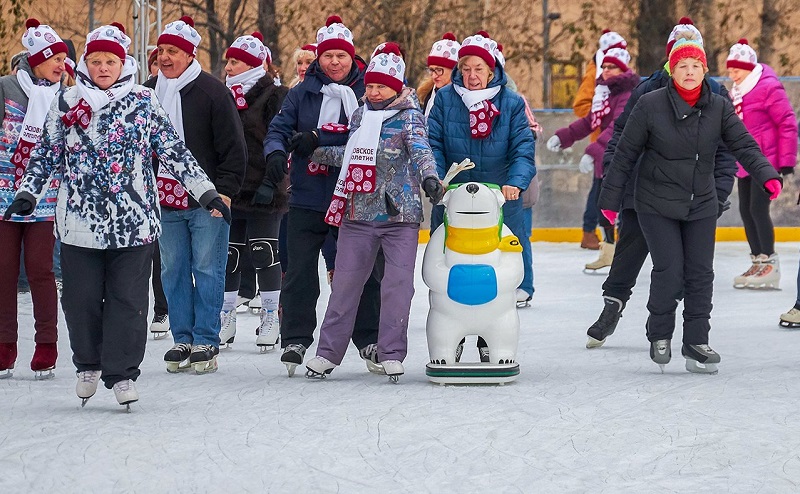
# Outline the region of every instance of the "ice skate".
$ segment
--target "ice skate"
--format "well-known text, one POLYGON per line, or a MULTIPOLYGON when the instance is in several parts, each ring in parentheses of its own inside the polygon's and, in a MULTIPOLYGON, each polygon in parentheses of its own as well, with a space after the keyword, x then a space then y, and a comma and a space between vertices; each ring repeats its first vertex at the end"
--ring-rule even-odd
POLYGON ((165 338, 170 329, 169 319, 167 314, 160 315, 156 313, 149 328, 149 330, 152 335, 154 340, 159 340, 165 338))
POLYGON ((81 400, 81 407, 84 407, 90 398, 96 393, 101 374, 101 370, 89 370, 87 371, 81 371, 76 373, 78 380, 76 386, 76 394, 81 400))
POLYGON ((63 292, 63 283, 61 279, 56 279, 55 282, 59 300, 62 296, 63 292))
POLYGON ((516 291, 516 304, 517 308, 523 308, 530 307, 530 302, 532 299, 532 295, 528 294, 525 290, 518 288, 516 291))
POLYGON ((693 373, 714 374, 718 372, 717 364, 721 361, 720 355, 717 353, 706 344, 693 345, 683 344, 681 352, 686 360, 685 366, 686 370, 693 373))
POLYGON ((615 297, 604 296, 604 307, 597 321, 587 330, 588 340, 586 344, 587 349, 597 348, 603 345, 607 337, 613 334, 620 318, 625 307, 625 303, 615 297))
POLYGON ((219 335, 221 348, 229 348, 233 342, 235 337, 237 324, 237 314, 236 310, 230 310, 220 312, 220 319, 221 327, 219 335))
POLYGON ((378 362, 377 345, 372 343, 359 350, 359 354, 366 364, 368 371, 375 374, 385 375, 383 366, 378 362))
POLYGON ((793 307, 786 313, 781 314, 779 323, 781 327, 794 328, 800 328, 800 311, 797 307, 793 307))
POLYGON ((779 289, 780 275, 779 255, 775 253, 768 257, 764 255, 759 255, 761 262, 759 269, 755 274, 747 278, 746 288, 751 289, 779 289))
POLYGON ((326 378, 336 366, 336 364, 334 364, 325 358, 320 356, 316 356, 307 362, 306 367, 307 367, 306 378, 311 379, 316 379, 321 380, 326 378))
POLYGON ((289 377, 294 375, 296 367, 302 364, 306 350, 307 350, 305 346, 301 344, 290 344, 285 347, 282 355, 281 356, 281 361, 286 366, 289 377))
POLYGON ((129 414, 131 411, 130 404, 139 400, 139 396, 132 380, 123 380, 114 384, 112 388, 117 400, 120 405, 126 406, 126 410, 129 414))
POLYGON ((34 352, 31 363, 31 370, 34 371, 36 380, 52 379, 56 375, 52 372, 55 368, 57 359, 57 343, 37 343, 34 352))
POLYGON ((256 344, 259 348, 261 353, 266 353, 274 349, 280 340, 280 327, 276 310, 268 310, 262 308, 260 312, 260 324, 256 331, 257 335, 256 344))
POLYGON ((259 292, 248 304, 249 309, 252 314, 257 315, 259 314, 262 307, 262 301, 259 292))
POLYGON ((164 359, 166 363, 167 372, 172 373, 176 373, 187 370, 191 367, 189 361, 188 361, 192 351, 192 346, 187 343, 178 343, 165 353, 164 359))
POLYGON ((761 266, 761 259, 756 256, 751 254, 750 257, 751 261, 751 265, 745 272, 740 275, 735 277, 733 283, 733 287, 739 289, 745 288, 748 282, 748 278, 756 274, 761 266))
POLYGON ((611 266, 613 260, 615 249, 615 244, 604 242, 600 245, 600 253, 598 258, 596 261, 585 264, 584 273, 589 274, 606 274, 607 270, 600 271, 600 270, 611 266))
POLYGON ((399 377, 404 374, 404 368, 402 362, 398 360, 386 360, 382 362, 385 373, 389 377, 389 381, 397 385, 399 377))
POLYGON ((650 354, 651 359, 660 367, 662 373, 664 373, 665 365, 669 363, 671 359, 671 340, 666 339, 651 341, 650 354))
POLYGON ((237 295, 236 304, 235 302, 236 308, 236 312, 239 313, 247 312, 249 309, 249 303, 250 299, 246 297, 240 296, 242 295, 237 295))
POLYGON ((194 345, 192 349, 189 359, 190 364, 196 374, 203 374, 216 372, 218 368, 217 356, 219 352, 219 348, 211 345, 194 345))
POLYGON ((15 363, 17 356, 17 342, 11 343, 0 343, 0 379, 6 379, 12 377, 15 363))

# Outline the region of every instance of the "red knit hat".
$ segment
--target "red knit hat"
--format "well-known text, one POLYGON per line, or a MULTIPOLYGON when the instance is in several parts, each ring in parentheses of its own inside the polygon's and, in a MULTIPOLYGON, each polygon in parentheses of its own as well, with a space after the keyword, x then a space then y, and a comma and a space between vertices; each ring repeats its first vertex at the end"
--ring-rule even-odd
POLYGON ((178 20, 167 24, 157 41, 157 45, 166 44, 170 44, 175 46, 184 51, 190 55, 195 56, 197 47, 202 39, 194 27, 194 22, 192 18, 188 16, 183 16, 178 20))
POLYGON ((115 22, 109 25, 101 26, 88 34, 85 47, 84 58, 90 54, 96 52, 111 52, 123 61, 126 59, 128 49, 131 43, 131 39, 125 34, 125 29, 123 25, 115 22))
POLYGON ((31 68, 33 68, 59 53, 68 53, 68 47, 51 27, 47 25, 43 25, 36 19, 30 18, 25 22, 26 30, 22 38, 23 47, 28 50, 28 61, 31 68))
POLYGON ((458 52, 461 46, 452 32, 447 32, 442 37, 442 39, 434 43, 430 52, 427 58, 427 66, 433 65, 453 69, 457 65, 458 57, 458 52))
POLYGON ((399 93, 403 90, 404 82, 405 64, 402 59, 399 48, 395 45, 384 52, 376 55, 372 60, 366 70, 364 77, 364 84, 382 84, 387 86, 399 93))
POLYGON ((316 57, 317 51, 317 44, 315 43, 308 43, 310 44, 303 45, 300 49, 305 51, 309 51, 313 53, 316 57))
POLYGON ((753 48, 749 46, 747 39, 741 38, 736 45, 735 43, 730 50, 726 62, 727 68, 737 68, 751 71, 755 69, 757 62, 757 55, 753 48))
POLYGON ((317 33, 317 57, 321 56, 325 51, 337 49, 347 52, 351 57, 355 57, 355 51, 352 32, 342 23, 342 19, 337 15, 331 15, 326 22, 326 26, 319 29, 317 33))
POLYGON ((74 61, 68 57, 65 60, 65 70, 69 75, 71 78, 75 79, 75 75, 76 65, 74 61))
POLYGON ((458 52, 458 59, 467 56, 477 56, 484 60, 491 70, 495 70, 496 62, 495 54, 497 49, 497 44, 489 35, 486 31, 480 31, 474 35, 464 39, 458 52))
POLYGON ((242 36, 236 39, 226 52, 225 58, 235 58, 252 67, 257 67, 262 65, 266 61, 271 62, 271 53, 263 43, 263 35, 257 31, 249 35, 242 36))
POLYGON ((619 67, 624 72, 628 70, 628 64, 630 63, 631 57, 627 50, 620 48, 610 48, 605 54, 601 66, 607 63, 611 63, 619 67))
POLYGON ((669 60, 669 67, 671 72, 679 61, 688 58, 694 58, 699 60, 702 62, 703 66, 707 68, 707 61, 706 54, 702 45, 696 40, 678 39, 674 44, 670 53, 669 60))

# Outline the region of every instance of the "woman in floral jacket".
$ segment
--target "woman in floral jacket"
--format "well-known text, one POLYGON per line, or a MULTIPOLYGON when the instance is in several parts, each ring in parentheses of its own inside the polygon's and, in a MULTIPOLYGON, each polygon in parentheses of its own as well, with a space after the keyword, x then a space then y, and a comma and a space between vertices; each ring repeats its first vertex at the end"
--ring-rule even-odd
POLYGON ((167 167, 202 205, 219 211, 230 221, 230 215, 208 178, 177 135, 164 111, 149 89, 134 83, 138 65, 126 53, 131 41, 119 24, 100 27, 88 35, 85 51, 77 67, 77 84, 54 101, 47 116, 40 144, 34 151, 15 199, 4 214, 30 215, 38 197, 44 194, 52 173, 63 166, 56 210, 56 232, 62 243, 63 307, 78 377, 77 394, 86 402, 95 392, 101 377, 107 389, 113 389, 119 403, 124 406, 139 399, 133 383, 140 374, 139 366, 143 358, 147 334, 148 284, 153 243, 161 233, 159 202, 151 156, 156 153, 162 166, 167 167))
POLYGON ((436 203, 443 197, 443 189, 437 175, 435 161, 428 141, 425 120, 414 91, 403 86, 405 65, 398 51, 376 55, 365 72, 366 105, 355 110, 350 121, 350 136, 346 147, 321 147, 311 156, 314 162, 342 167, 332 201, 325 221, 340 228, 337 246, 337 271, 332 284, 332 292, 320 333, 317 356, 307 363, 307 378, 325 377, 342 361, 352 334, 359 301, 364 285, 369 277, 379 248, 383 249, 386 261, 381 287, 381 305, 377 344, 378 358, 386 374, 395 379, 403 373, 402 362, 406 356, 408 320, 414 290, 413 285, 419 226, 424 216, 420 188, 436 203))

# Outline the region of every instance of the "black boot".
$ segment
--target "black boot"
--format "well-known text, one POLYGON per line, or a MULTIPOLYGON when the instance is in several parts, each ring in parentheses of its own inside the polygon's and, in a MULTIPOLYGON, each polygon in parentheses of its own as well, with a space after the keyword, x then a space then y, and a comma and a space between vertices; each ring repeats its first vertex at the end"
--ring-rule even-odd
POLYGON ((603 345, 607 337, 613 334, 625 307, 625 303, 619 299, 608 296, 604 296, 604 307, 602 312, 597 321, 588 329, 587 334, 589 338, 586 345, 587 348, 596 348, 603 345))

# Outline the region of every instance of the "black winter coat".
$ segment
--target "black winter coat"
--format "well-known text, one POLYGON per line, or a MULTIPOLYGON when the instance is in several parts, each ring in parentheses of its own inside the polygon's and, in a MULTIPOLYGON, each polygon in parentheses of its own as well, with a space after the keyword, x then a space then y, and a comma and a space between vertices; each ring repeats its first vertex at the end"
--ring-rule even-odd
POLYGON ((275 86, 273 77, 268 74, 262 78, 246 93, 245 98, 248 108, 239 111, 247 145, 248 157, 244 180, 238 194, 232 198, 232 205, 234 209, 245 212, 261 212, 268 213, 285 211, 287 207, 288 197, 285 186, 279 186, 275 191, 273 203, 267 205, 251 205, 251 201, 256 191, 263 181, 265 170, 265 160, 263 156, 263 141, 267 133, 269 125, 273 118, 280 110, 283 101, 289 89, 282 86, 275 86))
POLYGON ((636 212, 654 214, 678 220, 695 220, 717 215, 719 210, 714 171, 721 165, 714 160, 718 147, 723 143, 753 177, 761 184, 772 178, 781 180, 779 175, 767 160, 735 111, 729 99, 711 92, 708 82, 704 81, 700 98, 694 107, 690 107, 678 94, 672 81, 665 87, 642 96, 634 108, 624 129, 609 169, 603 182, 599 203, 601 209, 618 210, 627 185, 641 155, 635 187, 634 199, 636 212))
MULTIPOLYGON (((185 139, 185 144, 215 186, 217 193, 231 197, 237 194, 243 181, 247 159, 247 149, 241 123, 231 91, 218 79, 203 71, 199 76, 180 91, 185 139)), ((153 78, 143 83, 144 86, 154 89, 158 78, 153 78)), ((200 205, 190 197, 189 207, 194 208, 200 205)))
MULTIPOLYGON (((648 93, 667 86, 672 77, 666 70, 660 69, 643 81, 633 90, 622 114, 615 120, 613 134, 606 147, 603 158, 603 169, 607 170, 613 158, 618 143, 631 112, 641 96, 648 93)), ((720 145, 716 154, 715 182, 719 204, 726 202, 735 184, 735 175, 738 169, 735 159, 724 145, 720 145)), ((636 169, 629 183, 620 208, 613 210, 628 209, 634 209, 634 192, 636 169)), ((729 96, 727 89, 712 79, 706 79, 712 92, 728 98, 729 96)))

